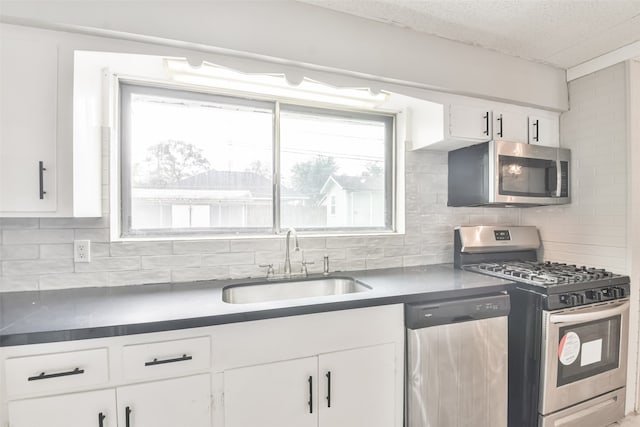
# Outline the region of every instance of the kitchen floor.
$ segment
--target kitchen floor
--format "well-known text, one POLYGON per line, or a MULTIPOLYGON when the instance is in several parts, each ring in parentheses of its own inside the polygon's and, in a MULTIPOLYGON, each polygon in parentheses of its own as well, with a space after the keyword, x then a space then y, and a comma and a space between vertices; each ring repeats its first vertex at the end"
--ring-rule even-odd
POLYGON ((609 426, 610 427, 619 427, 617 426, 626 427, 640 427, 640 415, 635 414, 637 415, 630 415, 628 416, 624 419, 620 421, 609 426))

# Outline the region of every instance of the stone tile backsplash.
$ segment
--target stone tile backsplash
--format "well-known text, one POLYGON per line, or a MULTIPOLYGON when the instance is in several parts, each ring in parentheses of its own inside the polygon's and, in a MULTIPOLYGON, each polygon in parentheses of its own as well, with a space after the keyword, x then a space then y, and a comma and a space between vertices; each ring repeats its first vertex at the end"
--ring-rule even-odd
MULTIPOLYGON (((105 286, 115 286, 230 278, 263 277, 267 271, 260 264, 271 263, 282 272, 284 257, 284 238, 248 238, 181 241, 109 242, 108 215, 98 219, 0 218, 0 292, 105 286), (91 239, 91 263, 73 263, 73 239, 91 239)), ((322 272, 324 253, 329 254, 331 271, 371 269, 452 262, 452 236, 454 226, 464 224, 519 224, 521 209, 471 208, 447 208, 447 152, 407 151, 405 161, 405 235, 346 237, 301 237, 300 244, 306 260, 316 263, 308 266, 310 272, 322 272)), ((293 268, 299 268, 302 252, 292 255, 293 268)))

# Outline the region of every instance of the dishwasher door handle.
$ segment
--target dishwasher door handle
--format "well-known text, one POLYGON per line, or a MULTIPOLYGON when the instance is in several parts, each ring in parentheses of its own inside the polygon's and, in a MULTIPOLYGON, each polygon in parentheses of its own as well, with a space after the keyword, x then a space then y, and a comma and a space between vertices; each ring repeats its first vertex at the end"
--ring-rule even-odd
POLYGON ((458 323, 463 322, 476 320, 473 316, 469 315, 464 315, 462 316, 458 316, 451 319, 451 323, 458 323))

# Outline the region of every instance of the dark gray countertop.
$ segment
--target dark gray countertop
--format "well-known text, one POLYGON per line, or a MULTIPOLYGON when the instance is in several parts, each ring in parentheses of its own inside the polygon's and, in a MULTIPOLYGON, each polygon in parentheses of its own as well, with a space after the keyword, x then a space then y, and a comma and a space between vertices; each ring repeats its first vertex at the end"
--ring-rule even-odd
POLYGON ((455 269, 449 264, 338 273, 331 275, 353 277, 370 286, 371 290, 351 294, 246 304, 229 304, 222 301, 222 289, 230 284, 258 282, 264 279, 242 280, 219 280, 105 288, 86 288, 52 291, 0 293, 0 347, 155 332, 296 315, 381 305, 466 297, 505 290, 511 282, 455 269))

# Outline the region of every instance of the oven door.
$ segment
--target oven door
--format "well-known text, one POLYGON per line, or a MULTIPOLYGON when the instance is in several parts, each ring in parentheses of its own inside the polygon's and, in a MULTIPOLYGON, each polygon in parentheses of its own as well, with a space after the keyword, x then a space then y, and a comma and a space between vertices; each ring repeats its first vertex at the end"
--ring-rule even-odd
POLYGON ((493 160, 490 172, 494 178, 493 195, 493 202, 506 204, 513 203, 537 205, 569 203, 569 150, 502 141, 493 141, 489 148, 494 150, 490 155, 493 160))
POLYGON ((624 386, 626 382, 629 303, 627 298, 606 303, 593 304, 572 309, 542 312, 543 331, 541 354, 541 379, 539 412, 545 415, 600 395, 624 386))

